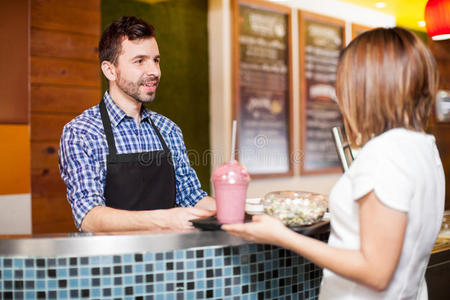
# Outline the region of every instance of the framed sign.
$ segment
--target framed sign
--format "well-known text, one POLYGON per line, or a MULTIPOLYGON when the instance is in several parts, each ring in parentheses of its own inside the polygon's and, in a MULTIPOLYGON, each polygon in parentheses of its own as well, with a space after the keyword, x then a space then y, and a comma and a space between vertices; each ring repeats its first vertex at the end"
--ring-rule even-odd
POLYGON ((299 38, 300 60, 301 112, 301 149, 303 157, 301 161, 301 174, 313 174, 341 172, 341 166, 332 135, 331 128, 337 126, 343 126, 343 120, 337 104, 335 91, 336 71, 339 55, 345 43, 345 22, 340 20, 305 12, 299 10, 299 38))
POLYGON ((237 140, 237 158, 249 171, 253 177, 288 176, 293 174, 290 156, 292 152, 291 134, 292 106, 291 52, 290 41, 291 12, 290 8, 262 1, 248 0, 235 0, 233 4, 233 72, 234 119, 238 120, 237 140))

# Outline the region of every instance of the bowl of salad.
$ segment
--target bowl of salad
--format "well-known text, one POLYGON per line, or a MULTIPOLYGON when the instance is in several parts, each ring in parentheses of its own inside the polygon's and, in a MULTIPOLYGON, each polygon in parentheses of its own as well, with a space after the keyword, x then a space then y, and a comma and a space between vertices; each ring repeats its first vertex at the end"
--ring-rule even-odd
POLYGON ((275 217, 288 226, 298 226, 311 225, 321 220, 327 210, 328 204, 327 196, 316 193, 301 191, 274 191, 265 195, 263 199, 264 213, 275 217))

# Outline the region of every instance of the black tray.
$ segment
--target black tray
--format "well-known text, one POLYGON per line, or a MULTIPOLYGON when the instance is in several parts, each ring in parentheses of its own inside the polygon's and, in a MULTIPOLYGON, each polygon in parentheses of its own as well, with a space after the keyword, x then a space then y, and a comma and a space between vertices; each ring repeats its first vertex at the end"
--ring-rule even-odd
MULTIPOLYGON (((312 235, 329 231, 330 225, 330 220, 323 220, 318 222, 311 225, 297 226, 287 226, 292 230, 298 233, 305 235, 312 235)), ((211 217, 196 219, 190 221, 194 227, 201 229, 205 231, 209 231, 222 230, 221 225, 215 216, 211 217)), ((249 215, 246 215, 244 221, 245 222, 251 222, 253 216, 249 215)))

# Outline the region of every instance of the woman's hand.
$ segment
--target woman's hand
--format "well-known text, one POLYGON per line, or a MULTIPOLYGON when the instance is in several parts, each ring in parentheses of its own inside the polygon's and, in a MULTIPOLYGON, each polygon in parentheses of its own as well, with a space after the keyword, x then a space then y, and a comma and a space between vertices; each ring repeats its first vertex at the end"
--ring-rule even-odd
POLYGON ((285 238, 286 235, 290 230, 286 227, 277 219, 273 217, 266 215, 256 215, 252 217, 252 222, 247 223, 235 224, 230 224, 222 225, 222 229, 226 231, 235 236, 241 237, 247 240, 252 241, 258 243, 280 245, 285 238))

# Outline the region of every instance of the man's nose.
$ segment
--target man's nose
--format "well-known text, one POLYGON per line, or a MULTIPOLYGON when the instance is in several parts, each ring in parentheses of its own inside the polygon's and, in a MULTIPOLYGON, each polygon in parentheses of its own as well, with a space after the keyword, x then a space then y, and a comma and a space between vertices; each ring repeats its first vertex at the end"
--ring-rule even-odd
POLYGON ((150 76, 151 75, 158 77, 160 77, 161 72, 159 64, 155 62, 152 61, 148 63, 146 67, 146 74, 150 76))

